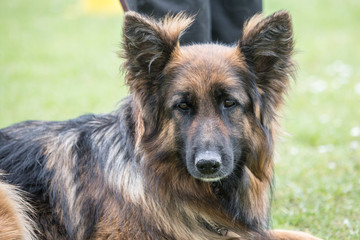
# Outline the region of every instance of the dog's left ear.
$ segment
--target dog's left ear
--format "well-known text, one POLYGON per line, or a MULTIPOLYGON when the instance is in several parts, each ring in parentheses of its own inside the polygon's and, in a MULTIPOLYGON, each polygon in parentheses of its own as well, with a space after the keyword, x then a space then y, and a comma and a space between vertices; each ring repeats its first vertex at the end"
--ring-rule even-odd
MULTIPOLYGON (((273 113, 283 100, 283 96, 289 85, 289 75, 292 75, 294 71, 294 64, 291 58, 293 51, 293 38, 292 23, 290 14, 285 11, 279 11, 264 19, 261 15, 257 15, 249 20, 245 26, 243 32, 243 36, 239 43, 239 47, 250 69, 254 73, 256 77, 255 81, 259 92, 261 96, 262 103, 267 106, 266 112, 273 113)), ((263 118, 269 118, 269 116, 263 116, 263 118)))
POLYGON ((173 52, 179 44, 179 39, 184 31, 192 22, 194 18, 189 18, 181 13, 174 16, 167 16, 159 21, 133 12, 127 12, 125 15, 123 29, 123 47, 124 51, 123 56, 126 60, 125 67, 128 72, 127 82, 130 86, 130 89, 136 91, 137 87, 149 85, 142 81, 154 81, 161 73, 167 63, 170 59, 173 52))

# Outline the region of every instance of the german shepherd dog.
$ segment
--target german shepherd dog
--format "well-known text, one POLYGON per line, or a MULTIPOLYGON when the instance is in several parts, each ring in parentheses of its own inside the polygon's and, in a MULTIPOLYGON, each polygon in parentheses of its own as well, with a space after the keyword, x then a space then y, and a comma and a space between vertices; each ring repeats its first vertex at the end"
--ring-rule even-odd
POLYGON ((123 34, 123 46, 124 68, 130 95, 123 100, 120 108, 112 113, 103 115, 86 115, 69 121, 57 122, 27 121, 0 130, 0 168, 4 172, 0 188, 8 190, 0 192, 0 223, 6 227, 14 227, 13 231, 8 233, 7 239, 31 238, 31 231, 36 239, 119 239, 160 240, 283 239, 319 239, 305 233, 280 230, 269 230, 269 209, 273 176, 273 152, 278 126, 276 118, 295 66, 292 61, 293 45, 291 16, 286 12, 281 11, 265 18, 258 14, 249 20, 244 28, 243 35, 236 46, 227 46, 215 44, 180 46, 179 38, 194 19, 183 14, 168 16, 159 21, 131 12, 125 15, 123 34), (9 184, 26 193, 26 201, 31 205, 32 213, 17 210, 18 198, 11 198, 13 191, 9 184), (17 219, 19 223, 28 223, 27 213, 35 223, 33 230, 6 220, 9 216, 17 219))

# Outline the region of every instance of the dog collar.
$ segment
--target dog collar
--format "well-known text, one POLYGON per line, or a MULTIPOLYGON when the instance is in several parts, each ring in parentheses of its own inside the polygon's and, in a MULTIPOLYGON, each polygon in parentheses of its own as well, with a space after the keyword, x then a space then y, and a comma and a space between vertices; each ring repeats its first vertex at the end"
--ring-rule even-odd
POLYGON ((228 232, 228 229, 219 227, 213 227, 213 229, 218 235, 223 236, 227 236, 228 232))

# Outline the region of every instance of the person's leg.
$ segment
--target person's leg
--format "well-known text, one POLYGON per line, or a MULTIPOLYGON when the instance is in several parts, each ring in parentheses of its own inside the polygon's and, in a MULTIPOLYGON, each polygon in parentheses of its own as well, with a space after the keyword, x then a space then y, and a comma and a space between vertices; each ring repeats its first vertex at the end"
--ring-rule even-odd
POLYGON ((223 43, 233 43, 237 42, 240 38, 242 33, 242 29, 245 21, 255 14, 262 12, 262 0, 210 0, 211 8, 212 32, 212 40, 217 41, 223 43))
POLYGON ((129 8, 134 11, 156 17, 156 18, 160 18, 166 15, 167 13, 171 13, 175 14, 179 12, 184 12, 188 15, 196 15, 196 20, 192 25, 181 38, 181 42, 182 44, 206 42, 211 42, 211 24, 209 0, 142 0, 134 1, 128 0, 129 8))

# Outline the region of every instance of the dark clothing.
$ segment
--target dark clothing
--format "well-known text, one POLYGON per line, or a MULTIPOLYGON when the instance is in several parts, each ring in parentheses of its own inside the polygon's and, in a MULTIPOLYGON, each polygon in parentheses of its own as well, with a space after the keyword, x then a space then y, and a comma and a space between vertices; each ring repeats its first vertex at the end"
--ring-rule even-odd
POLYGON ((240 39, 244 22, 253 15, 262 11, 262 0, 127 0, 130 9, 134 11, 159 18, 165 16, 168 12, 173 13, 177 13, 183 11, 190 15, 196 15, 196 19, 193 24, 181 39, 181 43, 199 43, 210 42, 233 43, 237 42, 240 39))

